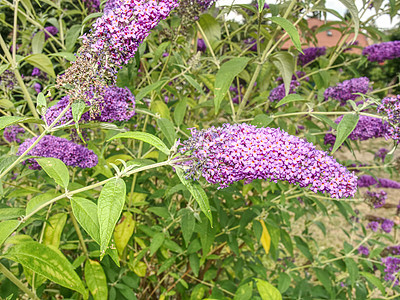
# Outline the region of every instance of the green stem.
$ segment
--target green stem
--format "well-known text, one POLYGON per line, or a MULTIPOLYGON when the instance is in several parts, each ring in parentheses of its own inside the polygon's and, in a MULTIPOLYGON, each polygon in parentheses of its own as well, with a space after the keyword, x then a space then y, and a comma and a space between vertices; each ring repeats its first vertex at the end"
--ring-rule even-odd
POLYGON ((17 0, 15 1, 14 18, 14 22, 13 27, 14 25, 13 32, 12 50, 12 56, 14 65, 16 65, 16 46, 17 28, 18 12, 18 8, 19 0, 17 0))
POLYGON ((87 258, 89 258, 88 250, 87 249, 82 233, 75 217, 71 210, 70 212, 69 210, 69 214, 76 232, 81 246, 84 253, 87 258))
POLYGON ((25 293, 32 299, 39 300, 39 298, 24 284, 12 273, 2 264, 0 262, 0 272, 4 274, 5 278, 6 277, 12 282, 21 290, 25 293))
POLYGON ((67 106, 59 115, 53 122, 51 125, 46 128, 43 132, 29 148, 20 156, 5 170, 0 174, 0 179, 2 178, 12 169, 28 154, 31 149, 33 149, 46 134, 51 131, 51 130, 68 110, 70 108, 70 104, 67 105, 67 106))
POLYGON ((208 49, 209 49, 212 56, 214 60, 214 62, 218 69, 220 69, 219 61, 217 59, 209 41, 202 28, 200 24, 196 20, 196 24, 199 29, 200 32, 206 44, 208 49))

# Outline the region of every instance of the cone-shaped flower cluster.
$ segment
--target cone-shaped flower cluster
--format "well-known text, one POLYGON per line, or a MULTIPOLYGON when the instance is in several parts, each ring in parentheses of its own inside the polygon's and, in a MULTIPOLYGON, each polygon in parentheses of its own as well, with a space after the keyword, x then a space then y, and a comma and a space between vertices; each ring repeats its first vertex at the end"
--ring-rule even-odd
POLYGON ((396 95, 398 96, 384 98, 379 106, 378 105, 377 111, 383 115, 388 118, 389 125, 384 137, 387 139, 392 139, 398 142, 400 141, 400 95, 396 95))
POLYGON ((400 270, 400 258, 388 256, 389 257, 382 258, 382 262, 385 268, 384 270, 385 274, 384 278, 386 282, 387 281, 394 281, 395 286, 399 284, 399 279, 397 279, 397 274, 400 270))
MULTIPOLYGON (((282 100, 285 96, 285 87, 283 83, 277 87, 270 91, 269 100, 273 102, 282 100)), ((292 80, 290 84, 290 88, 288 94, 292 94, 296 93, 297 90, 300 85, 300 83, 296 80, 292 80)))
POLYGON ((20 137, 25 131, 23 128, 17 125, 13 125, 4 129, 3 136, 8 142, 15 142, 19 143, 21 142, 20 137))
POLYGON ((380 192, 367 191, 366 194, 366 199, 367 203, 369 203, 375 207, 373 208, 379 208, 383 206, 386 202, 387 197, 387 193, 385 191, 381 190, 380 192))
POLYGON ((358 178, 358 186, 361 187, 369 187, 373 185, 376 185, 377 187, 386 188, 400 189, 400 183, 389 179, 383 178, 378 178, 378 180, 376 180, 373 176, 369 175, 363 175, 358 178))
MULTIPOLYGON (((108 88, 105 90, 104 101, 100 102, 99 113, 87 112, 82 115, 81 120, 82 122, 97 121, 103 122, 126 121, 130 119, 135 113, 135 99, 129 88, 121 88, 114 86, 108 88)), ((48 109, 45 116, 47 124, 50 125, 59 115, 69 103, 69 97, 67 96, 61 99, 57 104, 48 109)), ((62 125, 73 119, 71 107, 64 115, 56 125, 62 125)), ((90 106, 90 102, 86 103, 90 106)))
POLYGON ((390 42, 385 42, 368 46, 363 49, 362 54, 367 57, 369 61, 384 62, 382 61, 394 59, 400 57, 400 41, 388 41, 390 42))
POLYGON ((311 47, 302 50, 304 54, 300 53, 298 56, 298 65, 304 66, 305 65, 311 62, 317 58, 321 56, 326 54, 326 47, 311 47))
POLYGON ((362 77, 358 78, 354 78, 349 80, 342 81, 344 82, 339 83, 335 86, 327 88, 324 93, 325 100, 328 100, 328 98, 332 98, 340 101, 341 105, 345 105, 348 100, 354 100, 359 97, 356 93, 360 93, 365 94, 370 90, 369 83, 369 79, 366 77, 362 77))
MULTIPOLYGON (((348 137, 349 139, 354 140, 367 140, 367 139, 383 137, 387 134, 388 128, 387 123, 383 123, 381 119, 363 115, 360 115, 359 120, 355 128, 352 132, 348 137)), ((325 134, 324 143, 334 145, 336 138, 332 133, 325 134)), ((341 116, 335 120, 335 123, 339 124, 343 117, 341 116)))
MULTIPOLYGON (((28 152, 28 155, 43 157, 51 157, 60 159, 67 165, 75 167, 86 168, 94 167, 98 162, 98 158, 94 152, 81 145, 76 144, 64 138, 53 136, 44 136, 34 148, 28 152)), ((36 141, 37 137, 35 137, 24 141, 20 146, 16 155, 21 155, 36 141)), ((25 160, 24 164, 29 164, 29 169, 41 169, 40 165, 32 158, 25 160)))
POLYGON ((332 198, 339 198, 353 196, 357 188, 357 177, 325 152, 316 149, 314 145, 289 134, 282 130, 273 128, 259 128, 244 123, 235 125, 225 124, 219 128, 212 127, 206 130, 198 131, 192 128, 192 137, 183 143, 181 153, 193 158, 188 162, 189 168, 187 173, 189 177, 203 176, 207 181, 213 184, 219 184, 223 188, 234 182, 245 179, 247 183, 255 179, 261 179, 274 181, 283 180, 303 187, 307 187, 314 192, 328 193, 332 198))

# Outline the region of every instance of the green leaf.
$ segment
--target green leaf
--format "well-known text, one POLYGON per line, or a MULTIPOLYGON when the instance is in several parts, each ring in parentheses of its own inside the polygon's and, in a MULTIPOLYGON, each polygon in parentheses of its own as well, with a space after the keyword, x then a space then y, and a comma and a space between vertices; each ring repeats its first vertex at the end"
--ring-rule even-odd
POLYGON ((189 255, 189 260, 190 266, 193 272, 196 277, 199 275, 200 264, 200 260, 197 254, 198 253, 193 253, 189 255))
POLYGON ((18 220, 10 220, 6 221, 0 222, 0 247, 4 242, 18 227, 20 223, 18 220))
POLYGON ((26 61, 33 66, 38 68, 52 77, 56 77, 54 70, 53 65, 49 57, 43 54, 34 54, 27 56, 24 60, 26 61))
POLYGON ((165 102, 163 101, 158 100, 151 103, 151 111, 155 113, 156 114, 158 114, 162 117, 160 118, 165 118, 171 120, 170 112, 169 108, 165 102))
POLYGON ((163 261, 161 266, 157 272, 157 275, 161 275, 160 274, 168 269, 175 263, 176 257, 171 257, 167 259, 168 260, 163 261))
POLYGON ((212 48, 216 48, 217 42, 221 40, 221 27, 219 23, 214 17, 209 14, 202 14, 198 22, 201 27, 203 30, 205 35, 212 47, 212 48))
POLYGON ((152 256, 162 245, 164 243, 165 237, 164 233, 160 232, 154 235, 151 241, 150 248, 150 256, 152 256))
POLYGON ((271 123, 272 123, 274 119, 272 117, 268 116, 265 114, 259 114, 254 117, 255 118, 251 121, 251 125, 254 125, 258 127, 266 127, 271 123))
POLYGON ((36 242, 24 242, 26 243, 17 244, 10 248, 8 252, 3 256, 6 258, 12 260, 33 271, 38 274, 43 276, 56 283, 69 289, 77 291, 86 297, 87 297, 87 292, 77 274, 76 274, 72 265, 64 255, 57 249, 51 246, 47 246, 36 242))
POLYGON ((65 213, 59 213, 54 215, 53 215, 49 218, 45 228, 43 242, 44 245, 50 245, 56 247, 54 248, 58 248, 60 243, 61 235, 67 219, 67 214, 65 213))
POLYGON ((237 57, 239 58, 234 58, 222 64, 216 75, 214 93, 215 97, 214 100, 215 112, 217 115, 221 103, 233 81, 236 76, 243 71, 250 59, 245 57, 237 57))
POLYGON ((354 42, 357 38, 359 30, 360 22, 360 20, 358 14, 358 10, 354 0, 339 0, 342 4, 346 6, 352 17, 352 21, 354 22, 354 30, 355 34, 353 39, 352 42, 354 42))
POLYGON ((258 10, 260 14, 262 12, 264 8, 265 0, 257 0, 258 6, 258 10))
POLYGON ((49 191, 43 194, 40 194, 32 198, 28 203, 26 207, 26 212, 27 216, 29 214, 45 203, 54 198, 57 197, 58 193, 54 190, 50 191, 49 191))
POLYGON ((96 261, 88 259, 85 264, 85 268, 84 270, 85 274, 85 278, 88 288, 92 295, 94 300, 108 300, 108 291, 107 280, 103 269, 100 263, 96 261))
POLYGON ((290 90, 290 85, 292 80, 292 76, 294 72, 295 68, 295 60, 293 55, 288 52, 278 52, 271 57, 271 59, 274 64, 281 72, 284 83, 285 89, 285 95, 289 95, 288 94, 290 90))
POLYGON ((200 94, 205 95, 205 94, 201 86, 200 85, 192 76, 183 74, 183 77, 197 90, 200 94))
POLYGON ((323 285, 328 292, 331 292, 332 288, 332 283, 328 272, 323 269, 318 268, 314 268, 315 273, 318 279, 323 285))
MULTIPOLYGON (((96 19, 102 16, 103 14, 103 12, 95 12, 97 13, 93 13, 91 14, 86 17, 85 18, 82 23, 82 26, 88 22, 88 21, 92 19, 96 19)), ((82 29, 84 28, 83 26, 82 29)))
POLYGON ((37 160, 38 163, 50 177, 54 179, 56 183, 66 189, 68 187, 69 181, 69 173, 67 168, 65 164, 59 159, 51 157, 47 157, 38 159, 37 160))
POLYGON ((377 277, 370 273, 364 272, 360 272, 360 274, 366 278, 371 284, 375 286, 381 291, 382 295, 386 295, 385 287, 384 286, 381 281, 377 277))
POLYGON ((310 251, 309 248, 308 244, 301 238, 299 236, 295 236, 294 239, 298 248, 306 257, 308 259, 311 261, 313 261, 313 256, 310 251))
POLYGON ((279 274, 278 284, 278 288, 281 293, 283 293, 289 288, 291 281, 291 280, 289 275, 285 273, 280 273, 282 274, 279 274))
POLYGON ((277 289, 272 285, 266 281, 260 279, 256 279, 257 281, 257 288, 262 300, 282 300, 282 296, 279 291, 278 289, 277 289))
POLYGON ((43 93, 41 92, 40 92, 37 97, 36 102, 37 106, 37 110, 40 115, 44 115, 46 112, 47 106, 47 102, 45 97, 43 93))
POLYGON ((284 18, 280 17, 271 17, 270 20, 282 27, 288 34, 293 43, 297 50, 303 53, 301 48, 301 44, 299 34, 296 28, 291 22, 284 18))
POLYGON ((86 106, 85 102, 81 101, 76 101, 72 103, 71 108, 73 119, 75 123, 78 123, 81 118, 82 114, 83 114, 86 107, 86 106))
POLYGON ((193 215, 190 211, 189 209, 184 209, 181 219, 181 228, 184 240, 185 240, 186 245, 189 245, 189 243, 195 228, 195 219, 193 215))
POLYGON ((182 124, 185 116, 187 105, 187 100, 188 99, 184 98, 180 100, 176 106, 174 112, 174 120, 176 125, 179 126, 182 124))
POLYGON ((275 108, 276 108, 285 104, 298 101, 308 101, 303 96, 296 94, 289 94, 286 96, 276 104, 275 108))
POLYGON ((69 61, 76 61, 76 57, 73 53, 69 52, 58 52, 56 53, 52 53, 48 55, 54 57, 52 56, 62 57, 69 61))
POLYGON ((347 258, 344 260, 345 262, 351 283, 353 285, 359 277, 359 273, 357 264, 356 263, 353 259, 349 258, 347 258))
POLYGON ((338 125, 337 129, 337 133, 335 143, 331 152, 332 155, 343 143, 346 139, 352 132, 355 128, 359 120, 359 115, 355 114, 347 114, 349 115, 345 115, 338 125))
POLYGON ((0 130, 17 123, 21 123, 29 118, 24 117, 12 116, 3 116, 5 117, 0 117, 0 130))
POLYGON ((21 208, 10 207, 6 207, 4 208, 0 208, 0 221, 4 220, 15 219, 20 217, 24 215, 25 213, 25 209, 21 208))
POLYGON ((120 256, 122 256, 123 252, 127 245, 134 231, 135 226, 135 222, 133 218, 133 215, 129 212, 124 212, 122 216, 121 220, 116 226, 114 232, 114 239, 116 247, 120 256))
POLYGON ((110 241, 116 224, 119 219, 125 202, 126 188, 125 182, 120 178, 114 178, 105 184, 101 191, 98 201, 98 215, 100 234, 100 244, 101 258, 103 257, 110 241))
POLYGON ((169 146, 172 147, 174 144, 176 136, 175 129, 173 123, 169 119, 161 118, 159 119, 157 119, 157 124, 160 128, 162 132, 168 141, 169 142, 169 146))
POLYGON ((34 54, 38 54, 42 53, 45 41, 45 35, 43 31, 40 31, 36 33, 32 39, 32 53, 34 54))
POLYGON ((207 217, 210 221, 211 227, 212 225, 212 216, 208 198, 205 192, 198 182, 192 182, 186 179, 183 170, 179 168, 176 168, 176 172, 178 176, 181 181, 186 187, 190 192, 199 205, 202 211, 207 217))
POLYGON ((10 68, 10 64, 8 63, 6 64, 0 65, 0 75, 5 71, 10 68))
POLYGON ((234 300, 248 300, 252 298, 253 286, 253 282, 251 281, 247 283, 240 286, 237 290, 233 299, 234 300))
POLYGON ((141 100, 149 93, 154 90, 156 90, 158 89, 167 82, 169 81, 167 80, 161 80, 147 86, 139 90, 135 97, 137 102, 141 100))
POLYGON ((136 132, 130 132, 120 133, 114 136, 107 141, 110 141, 119 138, 131 138, 143 141, 153 146, 159 150, 167 155, 169 155, 170 152, 168 148, 162 141, 162 140, 155 136, 151 134, 144 132, 134 131, 136 132))
POLYGON ((76 25, 72 25, 67 32, 65 38, 65 44, 67 52, 73 52, 75 44, 78 39, 79 38, 82 27, 80 24, 74 24, 76 25))
POLYGON ((73 213, 78 222, 87 233, 100 245, 100 229, 97 213, 97 205, 91 201, 81 197, 72 197, 71 200, 71 205, 73 213))

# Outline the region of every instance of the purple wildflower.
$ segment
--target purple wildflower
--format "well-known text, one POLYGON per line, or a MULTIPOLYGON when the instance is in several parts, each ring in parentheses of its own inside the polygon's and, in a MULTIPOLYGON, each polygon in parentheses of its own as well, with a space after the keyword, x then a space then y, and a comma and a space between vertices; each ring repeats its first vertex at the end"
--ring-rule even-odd
MULTIPOLYGON (((81 145, 76 144, 66 139, 48 135, 43 137, 35 147, 27 153, 29 154, 27 155, 43 157, 53 157, 62 160, 66 165, 83 168, 91 168, 98 164, 98 159, 95 153, 81 145)), ((37 137, 35 137, 25 141, 25 142, 21 144, 16 155, 20 155, 23 153, 36 141, 37 137)), ((29 169, 42 169, 35 159, 31 158, 25 161, 24 164, 29 164, 29 169)))
POLYGON ((17 82, 14 72, 10 70, 6 70, 1 74, 0 75, 0 87, 4 87, 11 90, 13 89, 17 82))
POLYGON ((384 162, 386 156, 389 151, 385 148, 380 148, 374 155, 375 159, 379 159, 379 158, 384 162))
POLYGON ((369 86, 369 79, 366 77, 362 77, 358 78, 354 78, 349 80, 342 81, 344 82, 339 83, 335 86, 327 88, 324 93, 325 100, 328 100, 328 98, 332 98, 340 101, 341 105, 345 105, 348 100, 355 100, 359 96, 354 93, 360 93, 365 94, 371 90, 369 86))
POLYGON ((389 125, 386 133, 384 137, 387 139, 392 139, 398 142, 400 139, 400 125, 399 127, 400 121, 400 95, 393 97, 387 97, 382 100, 381 104, 377 107, 377 111, 386 117, 387 117, 389 125))
POLYGON ((36 82, 35 84, 34 82, 34 86, 33 86, 36 92, 39 93, 41 92, 41 88, 42 88, 41 84, 36 82))
POLYGON ((369 250, 366 246, 362 246, 362 245, 358 248, 358 252, 363 255, 368 256, 369 254, 369 250))
POLYGON ((85 6, 86 7, 89 14, 92 13, 98 12, 99 10, 100 5, 100 1, 98 0, 83 0, 83 2, 85 6))
POLYGON ((197 51, 203 52, 203 53, 205 52, 207 48, 205 43, 204 40, 199 38, 198 40, 197 38, 197 51))
MULTIPOLYGON (((295 74, 292 75, 292 80, 298 80, 303 77, 305 78, 303 80, 307 81, 307 82, 311 79, 308 77, 304 77, 306 74, 305 72, 301 71, 296 71, 295 74)), ((276 80, 276 82, 283 83, 283 79, 282 77, 278 77, 276 80)))
POLYGON ((326 54, 326 47, 312 47, 304 49, 303 48, 303 53, 305 54, 300 53, 298 56, 298 65, 304 66, 305 65, 311 62, 317 58, 321 56, 326 54))
POLYGON ((396 245, 398 246, 389 246, 385 248, 387 249, 384 249, 390 253, 390 254, 395 255, 400 255, 400 245, 396 245))
POLYGON ((215 2, 215 0, 198 0, 196 1, 198 5, 199 5, 201 10, 204 11, 208 10, 215 2))
POLYGON ((58 31, 57 27, 53 26, 49 26, 44 28, 45 29, 44 34, 45 32, 45 40, 46 40, 51 37, 50 36, 48 33, 49 33, 54 36, 58 33, 59 29, 58 31))
POLYGON ((378 178, 378 182, 373 176, 369 175, 363 175, 358 178, 358 186, 361 187, 368 187, 376 184, 376 187, 383 188, 387 188, 400 189, 400 183, 389 179, 383 178, 378 178))
POLYGON ((375 232, 377 231, 379 227, 379 223, 375 221, 373 221, 367 224, 367 228, 369 228, 373 231, 375 232))
POLYGON ((257 40, 253 38, 247 38, 249 39, 245 39, 244 42, 247 45, 251 45, 251 46, 248 50, 250 51, 257 52, 257 40))
MULTIPOLYGON (((104 95, 104 100, 100 105, 98 114, 87 112, 82 115, 81 119, 83 122, 96 121, 104 122, 125 121, 130 120, 135 113, 135 99, 131 92, 128 88, 121 88, 114 86, 107 88, 104 95)), ((47 124, 51 124, 68 104, 69 102, 69 97, 67 96, 61 99, 57 104, 48 109, 45 116, 47 124)), ((66 112, 57 125, 65 124, 73 119, 72 114, 72 109, 66 112)), ((90 106, 90 102, 86 103, 90 106)))
POLYGON ((382 258, 382 263, 384 264, 385 270, 384 268, 385 275, 384 277, 385 281, 394 281, 394 285, 398 285, 400 281, 396 278, 397 274, 400 270, 400 258, 397 258, 389 256, 385 258, 382 258))
POLYGON ((394 225, 394 222, 393 221, 388 219, 384 219, 382 223, 381 224, 381 228, 384 232, 389 233, 390 233, 394 225))
POLYGON ((382 62, 386 60, 389 60, 394 59, 400 57, 400 41, 388 41, 390 42, 385 42, 377 44, 375 44, 365 47, 362 52, 362 55, 367 56, 368 60, 371 61, 382 62))
MULTIPOLYGON (((348 137, 349 139, 354 140, 367 140, 373 138, 377 138, 385 136, 387 132, 388 128, 387 123, 382 123, 381 119, 363 115, 360 115, 359 120, 355 128, 352 132, 348 137)), ((334 135, 330 133, 326 134, 324 139, 324 143, 333 145, 336 139, 334 135)), ((343 117, 342 115, 335 120, 335 124, 339 124, 343 117)))
POLYGON ((14 142, 20 143, 21 141, 19 137, 21 137, 22 134, 26 132, 25 131, 24 129, 17 125, 14 125, 7 127, 4 129, 3 136, 7 141, 11 143, 14 142))
MULTIPOLYGON (((272 90, 271 91, 269 96, 269 100, 273 102, 282 100, 285 96, 285 88, 284 84, 282 84, 272 90)), ((296 80, 292 80, 290 84, 289 94, 293 94, 296 93, 297 90, 300 85, 300 83, 296 80)))
POLYGON ((308 188, 315 193, 320 192, 327 193, 333 198, 337 198, 353 196, 357 188, 357 177, 324 152, 316 149, 313 144, 291 135, 282 130, 274 128, 261 128, 243 123, 233 125, 225 124, 221 127, 198 131, 195 129, 191 129, 192 138, 184 142, 181 152, 193 158, 189 163, 188 177, 195 177, 200 173, 209 183, 218 184, 223 188, 234 182, 245 179, 246 183, 256 179, 261 179, 273 181, 282 180, 308 188))
POLYGON ((41 72, 40 69, 35 67, 32 72, 31 76, 40 76, 41 72))
POLYGON ((386 202, 387 197, 387 193, 385 191, 381 190, 380 192, 375 192, 367 191, 366 194, 366 201, 374 206, 374 208, 379 208, 383 206, 386 202))

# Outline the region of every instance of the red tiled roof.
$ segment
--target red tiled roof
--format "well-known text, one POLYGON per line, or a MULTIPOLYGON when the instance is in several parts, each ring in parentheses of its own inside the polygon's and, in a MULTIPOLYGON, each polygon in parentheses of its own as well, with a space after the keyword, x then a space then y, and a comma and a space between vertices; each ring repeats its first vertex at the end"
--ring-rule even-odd
MULTIPOLYGON (((316 43, 310 41, 306 41, 305 36, 307 35, 311 38, 312 36, 310 32, 306 32, 302 33, 300 31, 300 36, 302 44, 302 48, 315 47, 333 47, 337 45, 339 41, 343 34, 339 31, 341 29, 341 25, 336 22, 332 21, 323 21, 315 18, 307 19, 308 27, 313 31, 315 31, 322 26, 331 23, 333 24, 324 30, 316 34, 316 43)), ((369 45, 368 41, 366 36, 361 33, 359 33, 356 40, 361 48, 363 48, 369 45)), ((293 45, 290 39, 287 39, 282 46, 282 49, 287 49, 293 45)), ((361 53, 362 49, 358 48, 353 48, 348 52, 353 53, 361 53)), ((346 41, 350 43, 354 37, 354 33, 351 33, 346 41)))

